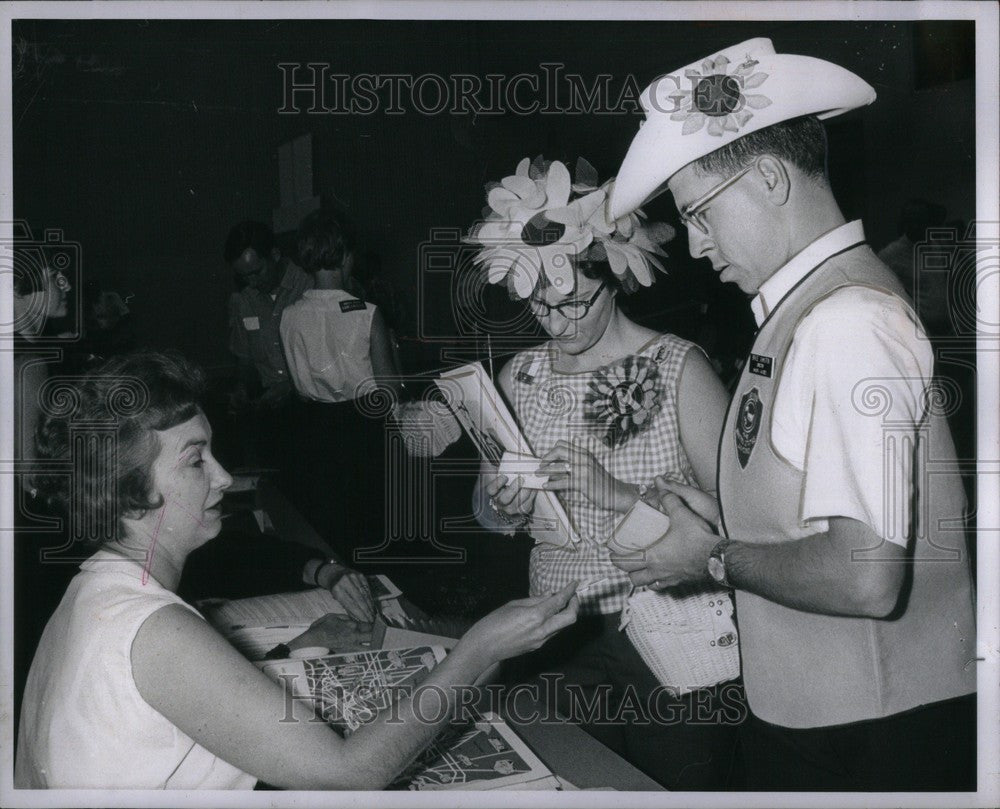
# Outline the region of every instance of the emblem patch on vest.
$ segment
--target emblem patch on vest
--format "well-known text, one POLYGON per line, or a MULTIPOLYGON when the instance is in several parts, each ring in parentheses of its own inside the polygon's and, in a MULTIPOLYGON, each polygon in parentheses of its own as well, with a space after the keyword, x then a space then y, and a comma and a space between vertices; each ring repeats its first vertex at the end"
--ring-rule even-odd
POLYGON ((342 313, 346 313, 354 311, 366 310, 366 305, 364 301, 356 299, 351 299, 342 301, 339 303, 342 313))
POLYGON ((772 376, 773 358, 768 356, 763 355, 751 354, 749 362, 749 372, 751 373, 769 378, 772 376))
POLYGON ((758 389, 754 387, 742 396, 735 426, 735 439, 737 455, 741 468, 745 469, 755 445, 757 439, 763 412, 763 406, 758 389))

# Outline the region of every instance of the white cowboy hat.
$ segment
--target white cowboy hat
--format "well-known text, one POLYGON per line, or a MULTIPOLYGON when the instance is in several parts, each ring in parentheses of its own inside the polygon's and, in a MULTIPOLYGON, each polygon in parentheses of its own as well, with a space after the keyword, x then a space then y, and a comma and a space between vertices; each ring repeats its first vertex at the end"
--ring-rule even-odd
POLYGON ((770 38, 755 38, 733 46, 653 81, 643 92, 640 100, 646 115, 621 166, 610 199, 610 214, 614 220, 626 215, 662 191, 671 176, 686 165, 747 134, 784 121, 809 114, 825 119, 871 103, 877 97, 873 88, 855 74, 828 61, 802 55, 776 54, 770 38))

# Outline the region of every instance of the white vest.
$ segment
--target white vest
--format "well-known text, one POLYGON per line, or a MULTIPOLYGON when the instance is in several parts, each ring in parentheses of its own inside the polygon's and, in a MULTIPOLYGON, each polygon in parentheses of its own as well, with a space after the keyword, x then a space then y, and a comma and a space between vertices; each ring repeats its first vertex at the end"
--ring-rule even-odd
MULTIPOLYGON (((951 437, 944 417, 932 412, 920 427, 918 445, 913 449, 915 481, 930 481, 926 489, 916 486, 914 532, 907 550, 913 557, 898 609, 886 619, 823 616, 785 607, 748 592, 736 591, 736 609, 747 698, 754 714, 767 722, 793 728, 821 727, 889 716, 921 705, 972 693, 976 686, 974 610, 970 565, 962 519, 966 505, 951 437), (924 475, 927 460, 933 461, 936 474, 924 475)), ((770 441, 772 412, 784 362, 797 325, 819 301, 846 285, 865 285, 906 299, 898 281, 864 244, 832 257, 804 278, 778 305, 761 327, 730 404, 719 452, 719 494, 724 532, 730 539, 776 543, 803 538, 815 532, 799 520, 799 503, 804 474, 775 453, 770 441)), ((863 552, 865 558, 878 559, 878 547, 863 552)))

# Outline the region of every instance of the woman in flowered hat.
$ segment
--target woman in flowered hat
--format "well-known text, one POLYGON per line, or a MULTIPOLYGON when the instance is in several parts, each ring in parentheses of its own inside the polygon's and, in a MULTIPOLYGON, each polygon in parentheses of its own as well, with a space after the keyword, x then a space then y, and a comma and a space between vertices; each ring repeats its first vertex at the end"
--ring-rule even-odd
MULTIPOLYGON (((719 712, 719 684, 678 682, 666 689, 619 629, 619 616, 633 592, 628 576, 609 562, 608 542, 617 523, 659 478, 708 491, 715 489, 716 451, 728 397, 704 354, 690 342, 648 329, 629 319, 618 306, 618 297, 651 285, 673 230, 668 224, 648 222, 639 211, 617 221, 608 219, 607 202, 613 180, 599 185, 595 170, 583 159, 577 162, 575 184, 563 162, 524 159, 512 175, 488 190, 489 212, 468 237, 483 248, 477 257, 491 283, 505 283, 512 297, 522 299, 550 338, 542 345, 516 354, 499 372, 498 382, 548 480, 544 488, 557 492, 581 541, 570 548, 536 543, 530 560, 530 590, 533 595, 554 592, 573 579, 589 585, 581 590, 579 628, 537 654, 538 671, 562 673, 576 691, 559 688, 559 707, 573 718, 608 688, 607 716, 591 716, 583 724, 588 731, 669 789, 717 789, 726 782, 734 736, 719 712)), ((480 491, 489 498, 479 511, 482 524, 501 530, 524 526, 529 533, 537 491, 522 487, 522 477, 504 476, 485 466, 480 491)), ((716 611, 705 597, 703 614, 716 611)))

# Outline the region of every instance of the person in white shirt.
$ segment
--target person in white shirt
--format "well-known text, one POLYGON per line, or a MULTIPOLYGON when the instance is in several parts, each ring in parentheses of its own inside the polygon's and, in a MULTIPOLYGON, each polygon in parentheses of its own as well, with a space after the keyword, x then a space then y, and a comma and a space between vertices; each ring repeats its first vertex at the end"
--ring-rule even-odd
POLYGON ((282 345, 296 390, 304 399, 320 402, 341 402, 353 400, 368 393, 377 378, 382 385, 398 386, 398 374, 389 331, 379 309, 350 291, 356 244, 352 228, 340 217, 317 210, 301 223, 298 236, 298 259, 303 269, 312 277, 314 288, 305 291, 301 299, 283 310, 280 329, 282 345))
POLYGON ((875 92, 856 75, 820 59, 776 53, 769 39, 753 39, 657 79, 642 95, 647 117, 621 168, 611 201, 611 216, 620 217, 667 187, 687 228, 691 256, 710 259, 715 272, 750 296, 759 330, 734 394, 720 443, 718 502, 691 488, 661 481, 661 506, 672 521, 664 539, 640 557, 614 557, 635 583, 664 588, 710 578, 734 588, 749 717, 743 726, 748 787, 761 789, 922 790, 975 789, 975 639, 973 589, 964 525, 965 498, 945 416, 950 405, 933 382, 933 351, 900 282, 866 244, 861 222, 846 222, 826 178, 826 139, 820 120, 872 102, 875 92))
MULTIPOLYGON (((39 454, 53 470, 36 475, 39 492, 76 521, 100 522, 109 537, 81 567, 43 633, 28 679, 20 721, 14 778, 16 788, 251 789, 257 781, 288 789, 371 789, 385 787, 438 734, 453 713, 460 684, 471 684, 499 660, 535 649, 576 618, 575 582, 553 596, 511 602, 477 622, 424 682, 425 686, 345 739, 240 654, 176 593, 188 556, 221 532, 220 502, 233 480, 212 453, 212 430, 198 404, 202 378, 198 370, 176 355, 141 353, 113 359, 75 384, 66 406, 44 418, 39 433, 39 454), (75 461, 73 480, 62 470, 75 461)), ((291 649, 356 641, 361 630, 354 622, 329 614, 286 645, 291 649)))
POLYGON ((314 288, 306 291, 300 300, 283 311, 280 327, 281 341, 293 382, 300 399, 299 416, 296 420, 298 471, 291 471, 293 500, 311 523, 349 564, 358 561, 354 554, 360 547, 381 545, 384 539, 385 467, 385 424, 373 411, 381 411, 380 402, 393 400, 401 382, 390 332, 378 308, 354 294, 351 276, 356 254, 356 239, 353 228, 343 217, 318 210, 302 220, 298 235, 298 262, 314 281, 314 288))

